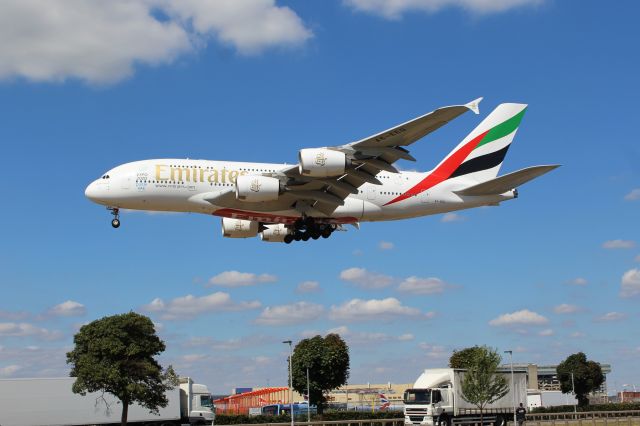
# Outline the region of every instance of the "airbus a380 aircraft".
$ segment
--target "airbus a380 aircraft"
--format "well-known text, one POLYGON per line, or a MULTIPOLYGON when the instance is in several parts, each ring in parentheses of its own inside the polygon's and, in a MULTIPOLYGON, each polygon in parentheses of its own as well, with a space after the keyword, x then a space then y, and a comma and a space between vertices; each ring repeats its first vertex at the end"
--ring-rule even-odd
POLYGON ((554 165, 535 166, 497 177, 504 158, 525 112, 526 104, 502 103, 432 170, 427 173, 399 171, 393 164, 400 159, 415 161, 406 147, 467 111, 478 113, 480 98, 465 105, 444 107, 364 139, 344 145, 329 147, 300 149, 297 165, 180 159, 159 159, 138 161, 124 164, 111 169, 86 188, 85 195, 94 202, 105 205, 113 213, 112 227, 120 227, 119 209, 205 213, 222 217, 222 232, 225 237, 240 238, 260 236, 263 241, 282 242, 326 238, 346 224, 358 226, 360 222, 396 220, 448 212, 500 203, 517 197, 517 187, 558 167, 554 165))

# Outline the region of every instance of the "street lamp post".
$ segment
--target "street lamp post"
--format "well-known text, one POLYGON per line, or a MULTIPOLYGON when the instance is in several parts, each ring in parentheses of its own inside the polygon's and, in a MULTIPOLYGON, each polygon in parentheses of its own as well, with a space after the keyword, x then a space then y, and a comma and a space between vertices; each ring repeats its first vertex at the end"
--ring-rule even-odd
POLYGON ((287 340, 282 342, 289 345, 290 350, 289 363, 289 400, 291 420, 291 426, 294 426, 294 417, 293 400, 292 377, 292 340, 287 340))
POLYGON ((310 386, 309 371, 309 367, 306 368, 307 378, 307 415, 308 423, 310 423, 310 386))
POLYGON ((514 387, 514 376, 513 363, 512 350, 506 350, 508 351, 504 351, 504 353, 508 353, 510 358, 511 381, 511 390, 513 398, 513 418, 514 426, 517 425, 516 414, 516 395, 514 387))
MULTIPOLYGON (((575 389, 574 374, 575 373, 571 372, 572 390, 574 397, 574 399, 578 399, 576 397, 575 389)), ((576 405, 577 404, 574 404, 574 412, 575 414, 577 410, 576 405)))

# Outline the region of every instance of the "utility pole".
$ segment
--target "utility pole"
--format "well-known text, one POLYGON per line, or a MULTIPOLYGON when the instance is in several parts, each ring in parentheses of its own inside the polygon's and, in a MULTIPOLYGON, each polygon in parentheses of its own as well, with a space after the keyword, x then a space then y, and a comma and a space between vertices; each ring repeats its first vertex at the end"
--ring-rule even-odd
POLYGON ((290 408, 291 422, 291 426, 294 426, 293 392, 292 385, 292 340, 287 340, 282 342, 284 344, 288 344, 290 349, 289 364, 289 400, 290 408))
POLYGON ((515 426, 517 425, 516 414, 516 395, 514 387, 514 376, 513 363, 512 350, 506 350, 508 351, 504 351, 504 353, 508 353, 510 358, 511 381, 511 386, 510 386, 512 394, 513 415, 513 419, 514 425, 515 426))

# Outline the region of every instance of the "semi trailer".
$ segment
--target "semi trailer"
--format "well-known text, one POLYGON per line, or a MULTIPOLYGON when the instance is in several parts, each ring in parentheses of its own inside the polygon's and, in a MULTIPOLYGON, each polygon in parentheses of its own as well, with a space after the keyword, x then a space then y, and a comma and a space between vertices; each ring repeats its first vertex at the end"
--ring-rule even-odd
MULTIPOLYGON (((117 398, 110 394, 97 392, 88 393, 84 396, 71 392, 75 378, 71 377, 57 378, 7 379, 0 380, 0 426, 101 425, 120 424, 122 406, 117 398)), ((179 378, 179 385, 166 393, 168 403, 166 407, 160 408, 156 415, 138 404, 130 404, 128 412, 128 424, 163 425, 213 425, 215 415, 211 395, 206 385, 196 384, 189 378, 179 378)))
MULTIPOLYGON (((406 426, 451 426, 454 422, 458 424, 469 423, 479 423, 480 411, 476 406, 466 401, 462 396, 461 384, 466 373, 465 369, 440 368, 442 369, 427 369, 417 378, 412 389, 407 389, 404 394, 404 417, 406 426)), ((527 372, 519 371, 513 373, 513 387, 511 383, 511 370, 499 369, 498 374, 504 375, 509 386, 509 390, 507 394, 483 409, 483 423, 491 423, 497 426, 504 426, 508 420, 513 420, 514 409, 521 403, 526 404, 527 400, 527 372)))

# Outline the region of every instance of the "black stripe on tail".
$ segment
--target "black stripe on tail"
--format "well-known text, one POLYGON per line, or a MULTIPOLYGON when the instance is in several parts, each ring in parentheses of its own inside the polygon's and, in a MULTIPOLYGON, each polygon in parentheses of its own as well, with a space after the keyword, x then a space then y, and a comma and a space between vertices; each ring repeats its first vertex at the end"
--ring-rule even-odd
POLYGON ((497 166, 502 163, 511 144, 509 144, 500 150, 471 159, 463 163, 451 174, 449 179, 464 175, 484 170, 490 169, 497 166))

